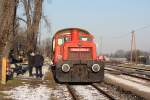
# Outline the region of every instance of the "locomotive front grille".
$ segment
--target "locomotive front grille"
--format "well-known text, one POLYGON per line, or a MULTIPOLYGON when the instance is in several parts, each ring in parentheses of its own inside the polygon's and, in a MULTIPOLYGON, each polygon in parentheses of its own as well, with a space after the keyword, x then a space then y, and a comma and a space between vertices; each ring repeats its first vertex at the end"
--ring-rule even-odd
POLYGON ((74 48, 76 49, 72 48, 69 48, 68 57, 69 60, 92 60, 92 52, 91 48, 74 48))
POLYGON ((89 78, 87 65, 75 65, 71 68, 70 73, 71 71, 71 79, 74 80, 81 81, 79 82, 86 81, 84 82, 88 81, 88 77, 89 78))

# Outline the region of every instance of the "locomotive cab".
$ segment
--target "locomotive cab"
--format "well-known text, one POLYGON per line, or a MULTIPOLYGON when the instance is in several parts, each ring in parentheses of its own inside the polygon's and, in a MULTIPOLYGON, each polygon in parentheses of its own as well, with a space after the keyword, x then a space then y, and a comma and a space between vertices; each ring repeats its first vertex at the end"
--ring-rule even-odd
POLYGON ((53 39, 53 63, 55 66, 53 70, 55 79, 60 82, 99 82, 103 80, 104 76, 104 66, 103 62, 101 62, 97 61, 96 48, 96 46, 94 42, 93 41, 94 37, 88 32, 84 30, 76 28, 71 28, 69 29, 65 29, 58 31, 55 35, 53 39))

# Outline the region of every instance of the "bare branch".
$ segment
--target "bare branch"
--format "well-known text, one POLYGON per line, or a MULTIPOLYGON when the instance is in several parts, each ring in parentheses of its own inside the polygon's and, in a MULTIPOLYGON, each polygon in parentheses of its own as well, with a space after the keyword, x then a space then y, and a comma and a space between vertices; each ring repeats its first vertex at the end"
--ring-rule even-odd
POLYGON ((27 21, 25 19, 18 17, 15 18, 18 20, 20 20, 26 23, 27 25, 27 21))

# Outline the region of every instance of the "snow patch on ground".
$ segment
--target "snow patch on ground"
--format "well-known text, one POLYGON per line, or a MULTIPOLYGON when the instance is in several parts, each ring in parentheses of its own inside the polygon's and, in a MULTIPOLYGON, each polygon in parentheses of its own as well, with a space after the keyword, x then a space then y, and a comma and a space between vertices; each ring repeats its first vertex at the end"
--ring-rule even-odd
POLYGON ((9 97, 16 100, 49 100, 50 94, 51 93, 50 89, 49 89, 44 85, 40 85, 36 88, 31 87, 29 84, 25 84, 24 86, 19 86, 9 91, 5 91, 3 92, 11 96, 9 97))
POLYGON ((68 90, 66 86, 64 85, 58 85, 56 89, 52 91, 51 95, 51 99, 62 100, 72 100, 72 99, 71 95, 70 95, 68 90))
POLYGON ((102 94, 98 93, 100 92, 96 90, 96 89, 89 85, 84 85, 86 86, 83 85, 79 85, 81 86, 73 86, 73 89, 76 91, 77 95, 81 96, 79 98, 82 100, 110 100, 102 94))
POLYGON ((59 100, 72 100, 72 98, 69 93, 66 86, 64 85, 59 85, 55 88, 50 88, 45 85, 40 84, 34 87, 28 84, 24 84, 26 85, 15 87, 17 88, 14 88, 9 91, 1 91, 4 93, 10 96, 5 97, 8 98, 16 100, 56 100, 54 99, 59 100))

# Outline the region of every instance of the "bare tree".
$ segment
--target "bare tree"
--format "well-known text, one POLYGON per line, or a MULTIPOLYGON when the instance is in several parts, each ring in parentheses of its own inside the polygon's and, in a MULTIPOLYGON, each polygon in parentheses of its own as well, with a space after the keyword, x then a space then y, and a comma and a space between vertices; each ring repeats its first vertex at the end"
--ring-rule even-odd
POLYGON ((24 6, 25 10, 26 17, 27 29, 25 33, 27 33, 27 51, 31 50, 35 50, 36 48, 38 35, 39 33, 39 27, 42 14, 42 4, 43 0, 4 0, 0 0, 0 23, 1 27, 0 28, 0 55, 7 56, 8 56, 9 49, 11 46, 12 41, 14 41, 15 37, 17 32, 15 30, 17 25, 16 22, 16 15, 17 3, 20 1, 22 1, 24 6))
POLYGON ((23 0, 24 8, 25 8, 25 12, 27 20, 27 41, 28 39, 27 47, 28 51, 33 50, 35 50, 37 45, 37 39, 39 31, 39 27, 42 14, 42 1, 44 0, 23 0))

